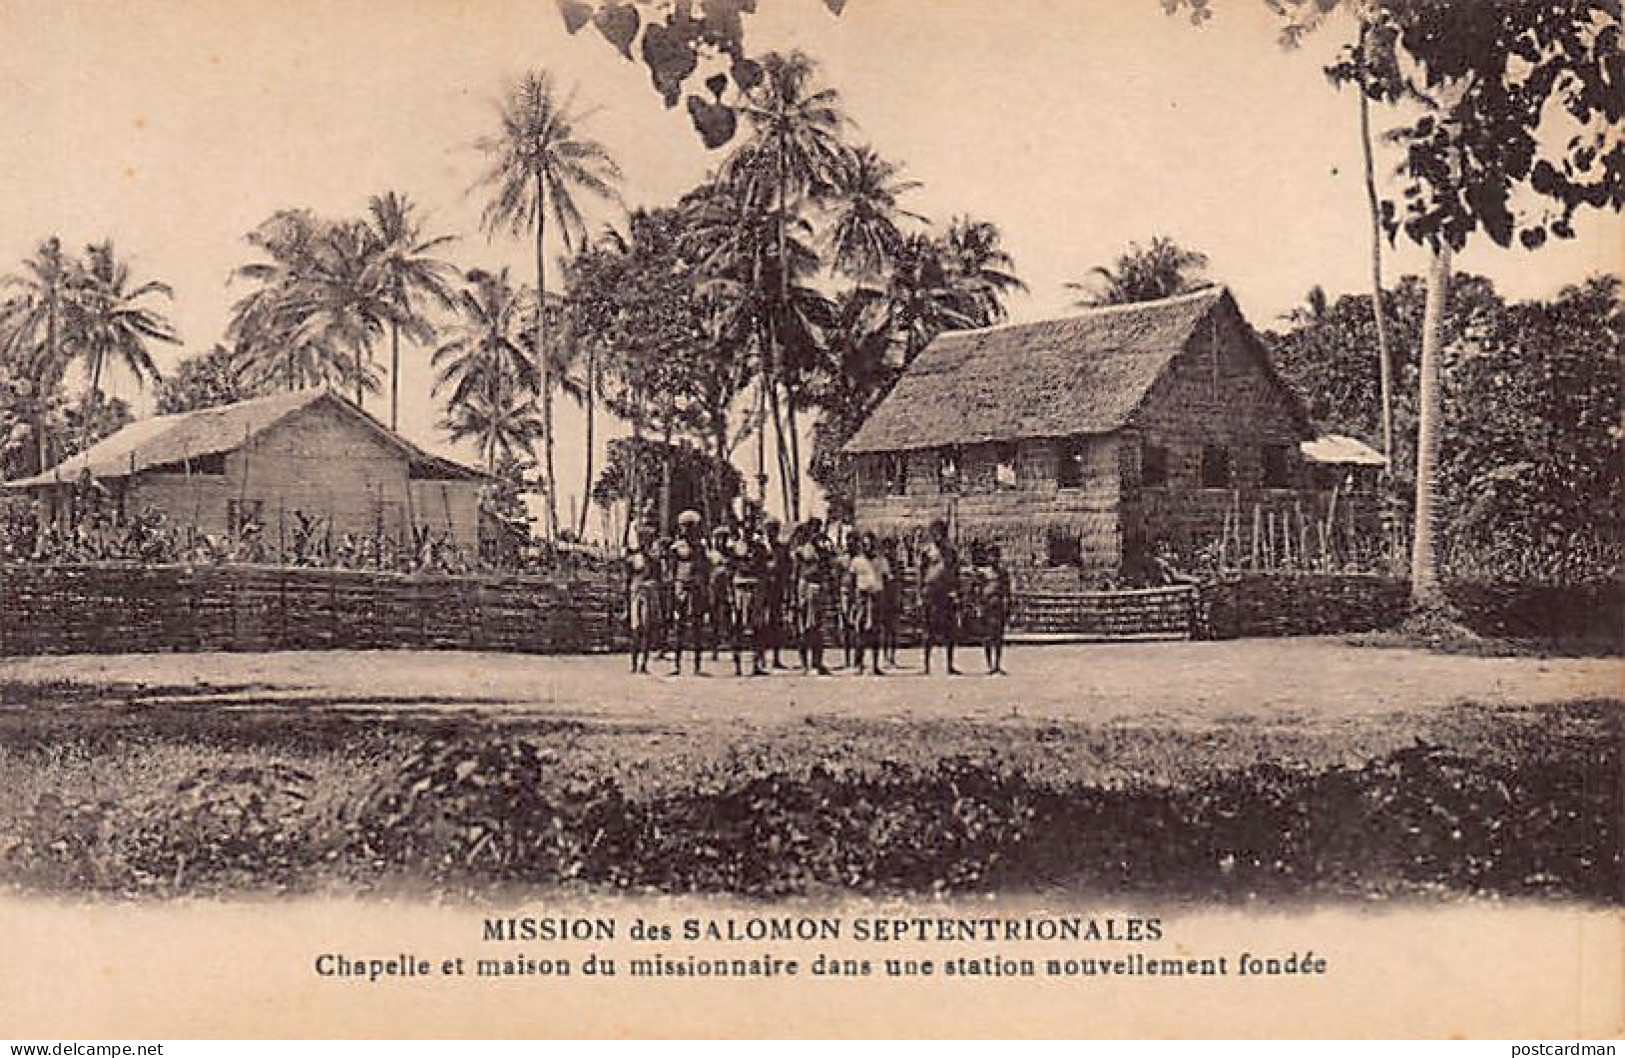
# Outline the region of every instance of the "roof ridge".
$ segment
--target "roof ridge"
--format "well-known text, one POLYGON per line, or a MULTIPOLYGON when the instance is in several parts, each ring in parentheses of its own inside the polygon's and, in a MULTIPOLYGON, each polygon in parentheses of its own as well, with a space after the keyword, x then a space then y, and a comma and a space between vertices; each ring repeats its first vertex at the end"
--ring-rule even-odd
POLYGON ((146 421, 167 419, 177 421, 212 414, 224 414, 247 406, 262 407, 283 402, 296 406, 327 394, 331 391, 324 387, 307 387, 297 390, 264 394, 222 404, 217 404, 175 412, 149 416, 146 421))
POLYGON ((1025 321, 1009 321, 984 327, 947 330, 940 333, 938 337, 985 334, 1028 327, 1050 325, 1078 320, 1093 319, 1135 311, 1144 311, 1155 307, 1172 306, 1219 296, 1228 292, 1228 287, 1220 282, 1191 291, 1158 299, 1083 308, 1070 314, 1025 321))

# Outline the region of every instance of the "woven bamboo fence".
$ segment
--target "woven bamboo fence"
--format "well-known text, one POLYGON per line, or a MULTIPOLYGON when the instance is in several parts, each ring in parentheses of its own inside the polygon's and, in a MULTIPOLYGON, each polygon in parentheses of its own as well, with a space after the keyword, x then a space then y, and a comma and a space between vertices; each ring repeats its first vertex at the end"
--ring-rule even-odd
MULTIPOLYGON (((94 565, 0 566, 0 655, 344 649, 427 649, 543 653, 602 653, 626 648, 624 601, 617 571, 610 565, 551 575, 431 575, 336 569, 234 565, 197 567, 99 564, 94 565)), ((1390 626, 1405 616, 1408 592, 1404 582, 1381 576, 1338 574, 1252 574, 1205 584, 1111 591, 1017 588, 1012 601, 1010 633, 1014 638, 1222 638, 1351 632, 1390 626)), ((1618 616, 1621 592, 1614 584, 1581 607, 1574 589, 1517 595, 1516 605, 1461 593, 1471 613, 1515 627, 1553 627, 1552 611, 1618 616)), ((918 642, 918 615, 907 590, 898 630, 905 645, 918 642)), ((833 609, 827 616, 826 642, 835 645, 833 609)))
POLYGON ((1013 598, 1012 627, 1023 633, 1041 635, 1063 635, 1107 638, 1137 636, 1189 637, 1193 631, 1198 605, 1198 590, 1193 584, 1145 589, 1106 591, 1018 591, 1013 598))
POLYGON ((312 649, 443 649, 541 653, 585 653, 618 650, 625 644, 618 586, 606 571, 563 577, 411 575, 352 570, 241 566, 82 566, 0 567, 0 654, 307 650, 312 649))

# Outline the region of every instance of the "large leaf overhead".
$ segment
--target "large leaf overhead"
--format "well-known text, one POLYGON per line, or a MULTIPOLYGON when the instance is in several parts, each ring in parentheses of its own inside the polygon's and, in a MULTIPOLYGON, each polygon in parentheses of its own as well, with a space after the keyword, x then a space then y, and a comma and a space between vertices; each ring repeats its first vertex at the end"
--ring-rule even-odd
MULTIPOLYGON (((756 90, 762 78, 762 66, 746 53, 744 17, 757 12, 757 0, 555 0, 566 30, 574 35, 591 23, 626 61, 641 61, 649 71, 652 87, 669 109, 684 101, 692 123, 708 149, 717 149, 730 142, 739 128, 734 102, 723 97, 729 81, 742 96, 756 90), (694 77, 704 77, 713 97, 710 101, 693 92, 684 100, 684 88, 694 77), (723 87, 716 85, 719 70, 723 87)), ((845 10, 847 0, 823 0, 825 7, 837 17, 845 10)))

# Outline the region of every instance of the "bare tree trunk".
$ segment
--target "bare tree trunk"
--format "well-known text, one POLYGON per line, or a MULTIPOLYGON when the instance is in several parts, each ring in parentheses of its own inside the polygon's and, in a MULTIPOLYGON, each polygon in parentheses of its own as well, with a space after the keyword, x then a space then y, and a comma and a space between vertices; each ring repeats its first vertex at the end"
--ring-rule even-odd
POLYGON ((45 420, 45 416, 42 409, 34 415, 33 420, 35 446, 35 452, 37 459, 37 464, 32 473, 43 473, 50 465, 48 455, 45 420))
POLYGON ((671 496, 672 492, 672 477, 671 442, 673 430, 669 413, 666 418, 662 436, 662 474, 660 504, 661 532, 669 534, 672 530, 671 496))
MULTIPOLYGON (((49 360, 45 377, 58 381, 62 365, 60 355, 60 325, 56 295, 54 293, 47 312, 47 353, 49 360)), ((52 461, 47 433, 46 395, 53 387, 49 385, 40 385, 35 396, 38 408, 38 415, 36 419, 36 439, 39 462, 38 472, 42 473, 51 466, 52 461)))
POLYGON ((577 530, 577 540, 584 540, 593 486, 595 429, 595 398, 597 382, 597 368, 596 347, 588 343, 587 355, 585 405, 585 442, 586 446, 584 486, 577 530))
MULTIPOLYGON (((644 412, 641 394, 634 390, 632 398, 633 412, 631 417, 632 439, 632 454, 627 470, 628 513, 623 526, 622 545, 626 546, 632 526, 636 522, 641 527, 641 518, 643 511, 641 461, 643 433, 642 428, 644 412)), ((642 540, 640 535, 640 546, 647 546, 648 541, 642 540)))
POLYGON ((1418 443, 1416 467, 1415 517, 1413 534, 1411 591, 1413 604, 1419 607, 1435 606, 1442 601, 1434 545, 1435 530, 1436 480, 1440 446, 1440 419, 1442 412, 1440 366, 1443 315, 1451 277, 1451 249, 1442 241, 1432 255, 1427 280, 1422 333, 1418 411, 1418 443))
POLYGON ((714 418, 713 424, 716 464, 714 468, 715 489, 719 505, 724 511, 732 511, 731 498, 726 494, 728 457, 726 410, 714 418))
POLYGON ((1392 364, 1383 295, 1382 270, 1382 230, 1380 204, 1375 182, 1369 107, 1364 70, 1369 25, 1362 20, 1359 45, 1362 72, 1358 91, 1365 188, 1371 225, 1372 308, 1378 346, 1381 408, 1380 413, 1386 474, 1391 475, 1393 470, 1393 429, 1392 364))
POLYGON ((400 367, 399 322, 391 322, 391 363, 390 426, 392 430, 398 431, 399 379, 400 367))
POLYGON ((787 466, 787 449, 778 390, 776 385, 770 382, 767 388, 768 405, 774 432, 776 458, 778 465, 781 500, 786 518, 790 518, 789 477, 787 466))
POLYGON ((800 524, 800 493, 801 471, 796 397, 793 387, 786 385, 786 430, 789 440, 789 456, 790 478, 787 488, 788 500, 787 510, 789 521, 793 524, 800 524))
MULTIPOLYGON (((779 449, 779 459, 786 516, 791 524, 799 524, 799 446, 795 434, 795 396, 780 333, 775 325, 776 358, 779 371, 784 375, 786 406, 790 436, 787 461, 784 431, 780 425, 775 405, 775 424, 779 449)), ((776 169, 778 200, 777 225, 779 300, 779 313, 789 315, 790 264, 788 255, 787 216, 788 177, 784 143, 781 136, 776 155, 776 169)))
POLYGON ((756 427, 757 436, 756 475, 756 497, 759 508, 765 512, 767 479, 766 460, 766 433, 768 376, 765 366, 758 376, 757 410, 756 427))
POLYGON ((542 418, 548 539, 553 540, 558 536, 557 490, 554 469, 554 446, 552 404, 553 381, 551 360, 546 349, 545 260, 544 245, 545 217, 542 187, 538 177, 535 259, 537 275, 535 337, 535 352, 540 372, 540 391, 542 418))

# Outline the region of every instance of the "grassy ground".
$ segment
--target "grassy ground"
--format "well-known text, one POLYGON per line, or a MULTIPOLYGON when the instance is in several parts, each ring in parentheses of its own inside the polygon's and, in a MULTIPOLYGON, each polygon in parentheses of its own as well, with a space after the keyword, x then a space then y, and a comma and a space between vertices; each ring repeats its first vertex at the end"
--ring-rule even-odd
POLYGON ((212 891, 576 885, 769 896, 827 888, 896 891, 1141 888, 1177 898, 1449 892, 1542 893, 1619 901, 1621 703, 1615 660, 1490 658, 1354 648, 1329 639, 1054 646, 1016 651, 1012 678, 921 676, 912 668, 884 678, 775 676, 766 679, 631 677, 620 659, 405 653, 17 658, 0 666, 0 872, 20 888, 162 895, 212 891))

